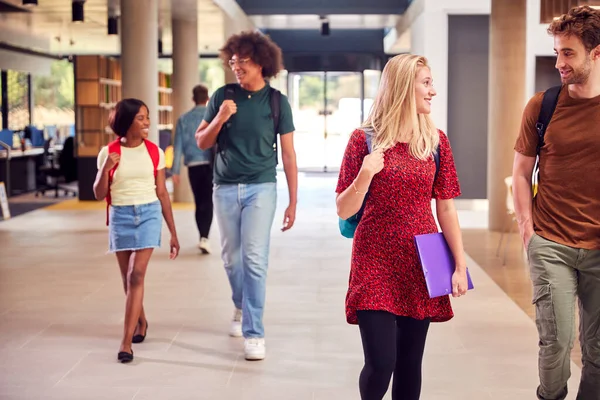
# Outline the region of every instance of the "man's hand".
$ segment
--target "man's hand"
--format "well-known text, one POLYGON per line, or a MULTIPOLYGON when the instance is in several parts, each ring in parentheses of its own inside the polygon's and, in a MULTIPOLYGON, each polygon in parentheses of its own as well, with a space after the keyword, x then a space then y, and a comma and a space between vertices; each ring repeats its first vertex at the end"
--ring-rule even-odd
POLYGON ((220 107, 218 114, 222 119, 224 121, 226 121, 233 115, 237 112, 237 107, 236 103, 232 100, 224 100, 220 107))
POLYGON ((294 224, 296 215, 296 206, 294 205, 290 205, 286 210, 284 214, 283 226, 282 227, 282 232, 284 232, 290 229, 291 229, 294 224))
POLYGON ((521 236, 523 243, 524 249, 527 251, 530 241, 534 234, 533 226, 529 225, 528 224, 526 228, 520 229, 522 232, 521 231, 521 236))
POLYGON ((180 176, 178 174, 174 174, 173 176, 172 174, 172 180, 175 185, 179 185, 180 181, 180 176))

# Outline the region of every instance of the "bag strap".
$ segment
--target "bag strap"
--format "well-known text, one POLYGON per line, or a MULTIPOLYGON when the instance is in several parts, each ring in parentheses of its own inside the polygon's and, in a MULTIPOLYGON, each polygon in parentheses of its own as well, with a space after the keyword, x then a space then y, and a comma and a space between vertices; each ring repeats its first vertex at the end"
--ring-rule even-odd
POLYGON ((366 142, 369 155, 372 151, 372 141, 374 134, 374 132, 372 128, 363 128, 365 135, 366 142))
POLYGON ((273 121, 275 135, 279 134, 279 121, 280 117, 281 99, 281 92, 277 89, 270 87, 270 101, 271 113, 273 121))
POLYGON ((276 155, 276 162, 278 165, 279 156, 278 158, 278 153, 277 142, 278 144, 277 136, 280 132, 279 131, 279 124, 281 104, 281 92, 274 88, 270 87, 270 100, 271 116, 273 120, 274 132, 274 148, 276 155))
MULTIPOLYGON (((157 175, 160 156, 159 149, 157 145, 150 141, 144 138, 144 143, 152 161, 153 165, 153 171, 154 177, 156 180, 157 175)), ((110 189, 116 169, 118 166, 118 162, 109 172, 108 191, 106 197, 106 224, 108 227, 109 221, 109 209, 112 202, 110 193, 110 189)), ((108 154, 115 153, 121 156, 121 147, 120 138, 108 144, 108 154)))
POLYGON ((225 96, 224 100, 235 100, 235 91, 238 85, 234 83, 230 83, 230 84, 225 85, 225 96))
MULTIPOLYGON (((220 154, 224 163, 225 159, 222 153, 226 150, 225 142, 227 141, 226 132, 231 123, 230 121, 227 121, 222 127, 215 144, 213 147, 214 154, 213 155, 213 160, 216 160, 216 155, 220 154)), ((235 100, 235 95, 238 84, 235 83, 225 84, 224 91, 224 100, 235 100)))
POLYGON ((543 97, 541 109, 535 126, 538 134, 538 144, 536 150, 536 154, 539 158, 540 151, 544 144, 544 138, 547 127, 551 120, 557 104, 559 95, 562 88, 562 86, 554 86, 545 91, 543 97))
POLYGON ((435 164, 436 168, 434 178, 434 183, 437 179, 437 177, 439 172, 440 166, 440 160, 439 147, 438 147, 433 154, 435 164))
POLYGON ((156 179, 157 175, 158 167, 160 156, 158 146, 152 142, 148 140, 144 139, 145 144, 152 161, 154 170, 154 178, 156 179))
MULTIPOLYGON (((109 208, 112 202, 110 191, 111 186, 113 179, 114 174, 118 166, 118 162, 109 172, 108 187, 106 198, 106 225, 109 226, 109 208)), ((108 144, 108 153, 107 158, 111 153, 115 153, 121 156, 121 144, 120 138, 108 144)))

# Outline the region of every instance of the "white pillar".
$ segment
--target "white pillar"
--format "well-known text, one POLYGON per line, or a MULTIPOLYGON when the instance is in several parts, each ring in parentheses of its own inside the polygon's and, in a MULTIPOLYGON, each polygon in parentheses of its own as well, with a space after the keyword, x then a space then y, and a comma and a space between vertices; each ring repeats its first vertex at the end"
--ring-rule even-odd
POLYGON ((158 38, 158 0, 121 0, 120 4, 121 10, 121 21, 120 26, 122 82, 122 98, 128 98, 132 97, 140 99, 148 105, 150 114, 150 128, 149 139, 158 143, 158 38))
POLYGON ((500 231, 510 219, 506 212, 506 188, 503 180, 512 174, 512 167, 514 156, 514 146, 520 127, 523 109, 526 78, 525 68, 526 62, 526 10, 527 0, 492 0, 490 25, 489 100, 487 194, 489 202, 489 230, 500 231), (510 51, 507 51, 507 44, 510 44, 510 51))
MULTIPOLYGON (((240 33, 243 31, 236 22, 235 20, 225 13, 223 14, 224 38, 223 45, 228 40, 230 36, 240 33)), ((233 83, 237 83, 237 80, 231 68, 224 66, 225 76, 225 83, 228 84, 233 83)))
MULTIPOLYGON (((185 7, 185 14, 173 13, 172 24, 173 51, 172 55, 173 63, 173 74, 172 78, 173 88, 173 109, 174 121, 194 106, 192 98, 192 90, 199 80, 199 68, 197 8, 194 0, 191 7, 185 7)), ((174 196, 174 202, 193 202, 193 194, 190 187, 187 168, 181 160, 180 185, 175 185, 174 196)))

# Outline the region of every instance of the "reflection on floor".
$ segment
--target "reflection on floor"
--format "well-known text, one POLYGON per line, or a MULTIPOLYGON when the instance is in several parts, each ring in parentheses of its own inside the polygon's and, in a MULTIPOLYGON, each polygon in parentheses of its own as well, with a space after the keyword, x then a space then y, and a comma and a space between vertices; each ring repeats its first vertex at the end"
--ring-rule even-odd
MULTIPOLYGON (((119 399, 304 400, 358 400, 357 380, 363 363, 358 328, 345 324, 344 307, 351 243, 339 235, 334 205, 335 176, 301 176, 297 224, 290 232, 279 232, 287 197, 284 183, 279 190, 279 205, 273 230, 265 320, 268 358, 261 362, 246 362, 242 355, 242 341, 226 336, 232 308, 227 280, 218 255, 198 255, 196 230, 190 207, 177 207, 175 217, 182 246, 181 258, 170 262, 165 245, 154 254, 146 280, 145 305, 150 324, 146 342, 134 346, 135 361, 125 366, 116 361, 122 326, 124 299, 118 268, 113 256, 105 255, 107 240, 103 204, 74 204, 38 210, 0 224, 0 399, 119 399)), ((423 400, 531 400, 537 385, 537 334, 534 323, 470 257, 467 262, 477 288, 466 297, 452 301, 456 316, 451 322, 431 326, 424 363, 423 400)), ((573 364, 569 399, 574 399, 581 369, 573 364)), ((220 245, 216 223, 210 239, 215 250, 220 245)), ((165 230, 162 243, 169 240, 165 230)))

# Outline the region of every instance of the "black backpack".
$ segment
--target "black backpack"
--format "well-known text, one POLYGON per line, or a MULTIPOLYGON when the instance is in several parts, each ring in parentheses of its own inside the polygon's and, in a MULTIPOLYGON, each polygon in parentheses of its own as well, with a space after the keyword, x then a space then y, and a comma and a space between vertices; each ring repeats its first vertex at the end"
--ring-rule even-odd
POLYGON ((538 134, 538 143, 536 149, 536 160, 534 168, 534 184, 539 184, 539 161, 541 148, 544 146, 544 141, 545 133, 554 113, 562 87, 563 86, 555 86, 548 89, 544 92, 541 109, 535 126, 538 134))
MULTIPOLYGON (((277 153, 277 136, 279 129, 279 123, 281 104, 281 92, 274 88, 270 87, 270 98, 271 118, 273 121, 275 137, 273 146, 276 153, 277 153)), ((226 130, 231 127, 231 117, 223 126, 219 135, 215 146, 214 146, 216 154, 220 154, 224 163, 225 161, 223 155, 227 147, 226 143, 228 139, 226 130)), ((225 100, 235 100, 235 92, 239 86, 238 84, 227 84, 225 87, 225 100)), ((278 163, 278 157, 276 154, 276 159, 278 163)))

